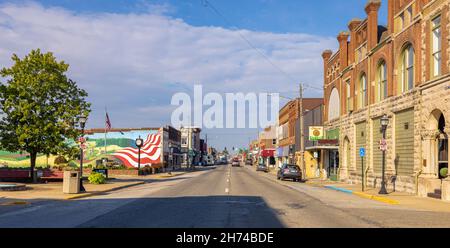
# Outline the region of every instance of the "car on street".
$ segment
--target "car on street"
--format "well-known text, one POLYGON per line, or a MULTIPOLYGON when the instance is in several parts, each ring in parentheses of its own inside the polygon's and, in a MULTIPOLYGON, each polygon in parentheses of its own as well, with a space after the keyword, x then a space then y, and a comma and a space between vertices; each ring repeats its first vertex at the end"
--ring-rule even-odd
POLYGON ((302 177, 302 173, 300 168, 296 165, 289 164, 286 164, 282 165, 277 173, 277 179, 280 180, 291 179, 295 182, 297 182, 301 181, 302 177))
POLYGON ((232 161, 232 167, 240 167, 240 163, 239 158, 234 158, 232 161))
POLYGON ((253 164, 253 160, 250 158, 249 157, 246 161, 246 165, 248 165, 252 166, 253 164))
POLYGON ((257 165, 256 170, 257 171, 258 171, 267 172, 265 173, 269 172, 269 170, 267 166, 267 165, 261 163, 257 165))

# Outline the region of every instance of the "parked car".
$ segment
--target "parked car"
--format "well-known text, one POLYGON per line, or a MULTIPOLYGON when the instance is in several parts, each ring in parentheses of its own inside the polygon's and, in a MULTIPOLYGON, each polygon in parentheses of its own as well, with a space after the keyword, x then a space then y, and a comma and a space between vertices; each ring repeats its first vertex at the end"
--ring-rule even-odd
POLYGON ((249 157, 246 161, 246 165, 248 165, 252 166, 253 164, 253 160, 250 158, 249 157))
POLYGON ((285 164, 283 165, 282 165, 277 174, 277 179, 280 180, 291 179, 295 182, 300 181, 302 177, 302 173, 300 168, 297 165, 285 164))
POLYGON ((240 167, 240 162, 238 158, 234 158, 232 161, 232 167, 240 167))
POLYGON ((258 171, 267 172, 265 173, 269 172, 269 167, 268 169, 267 165, 261 163, 257 165, 256 170, 257 171, 258 171))

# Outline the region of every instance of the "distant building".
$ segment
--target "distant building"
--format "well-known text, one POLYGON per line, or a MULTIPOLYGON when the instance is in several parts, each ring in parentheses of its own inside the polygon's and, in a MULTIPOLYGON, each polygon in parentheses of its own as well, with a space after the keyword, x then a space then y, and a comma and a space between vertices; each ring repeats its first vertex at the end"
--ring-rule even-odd
POLYGON ((180 127, 181 137, 181 150, 183 154, 183 159, 182 164, 187 167, 192 167, 190 166, 197 165, 201 160, 201 154, 200 137, 201 129, 197 127, 180 127))

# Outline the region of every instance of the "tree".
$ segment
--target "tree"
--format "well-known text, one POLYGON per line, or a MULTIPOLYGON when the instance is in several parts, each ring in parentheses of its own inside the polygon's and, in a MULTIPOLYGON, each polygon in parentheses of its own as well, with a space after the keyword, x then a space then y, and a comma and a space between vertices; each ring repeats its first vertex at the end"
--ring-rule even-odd
POLYGON ((8 81, 0 83, 0 109, 3 113, 0 120, 0 143, 3 149, 13 152, 18 151, 24 151, 30 153, 30 164, 31 180, 35 182, 34 170, 38 153, 43 154, 66 154, 72 157, 79 149, 69 145, 68 139, 76 140, 80 133, 77 127, 77 117, 81 115, 88 115, 90 111, 90 103, 86 102, 87 92, 77 87, 76 83, 64 75, 70 66, 64 62, 58 62, 51 52, 43 54, 39 49, 32 51, 21 60, 15 53, 12 57, 13 66, 9 68, 4 68, 0 71, 0 75, 8 81))

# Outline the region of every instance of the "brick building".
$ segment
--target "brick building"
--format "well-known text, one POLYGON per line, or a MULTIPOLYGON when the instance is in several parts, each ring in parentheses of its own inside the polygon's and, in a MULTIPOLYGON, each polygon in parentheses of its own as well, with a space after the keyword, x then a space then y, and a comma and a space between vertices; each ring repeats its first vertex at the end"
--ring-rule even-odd
POLYGON ((324 118, 326 131, 337 135, 339 142, 340 164, 339 176, 340 180, 358 183, 362 180, 361 162, 363 158, 367 169, 364 173, 368 186, 379 187, 381 182, 382 156, 379 147, 380 133, 380 118, 386 113, 391 121, 387 129, 388 149, 386 155, 387 183, 388 189, 416 193, 422 196, 432 196, 450 200, 450 180, 443 178, 440 174, 442 168, 447 168, 449 155, 448 140, 450 133, 450 43, 449 0, 388 0, 388 15, 387 26, 380 26, 378 20, 378 12, 382 2, 378 0, 369 0, 365 8, 367 15, 364 20, 354 19, 349 22, 348 30, 338 34, 339 50, 334 53, 328 50, 322 54, 324 61, 324 93, 325 101, 324 118), (366 157, 360 158, 358 150, 362 147, 366 149, 366 157))
MULTIPOLYGON (((276 154, 279 166, 285 163, 296 163, 296 161, 301 161, 301 157, 302 155, 300 151, 301 137, 302 134, 300 126, 300 99, 289 101, 279 112, 279 117, 277 135, 277 150, 276 154)), ((303 117, 308 112, 323 104, 323 98, 302 98, 303 112, 303 117)), ((303 141, 307 143, 307 136, 303 141)), ((308 128, 306 124, 304 128, 305 130, 308 128)), ((303 168, 304 168, 304 165, 298 164, 303 168)), ((304 131, 302 135, 306 135, 304 131)), ((304 143, 302 147, 306 147, 304 143)))

